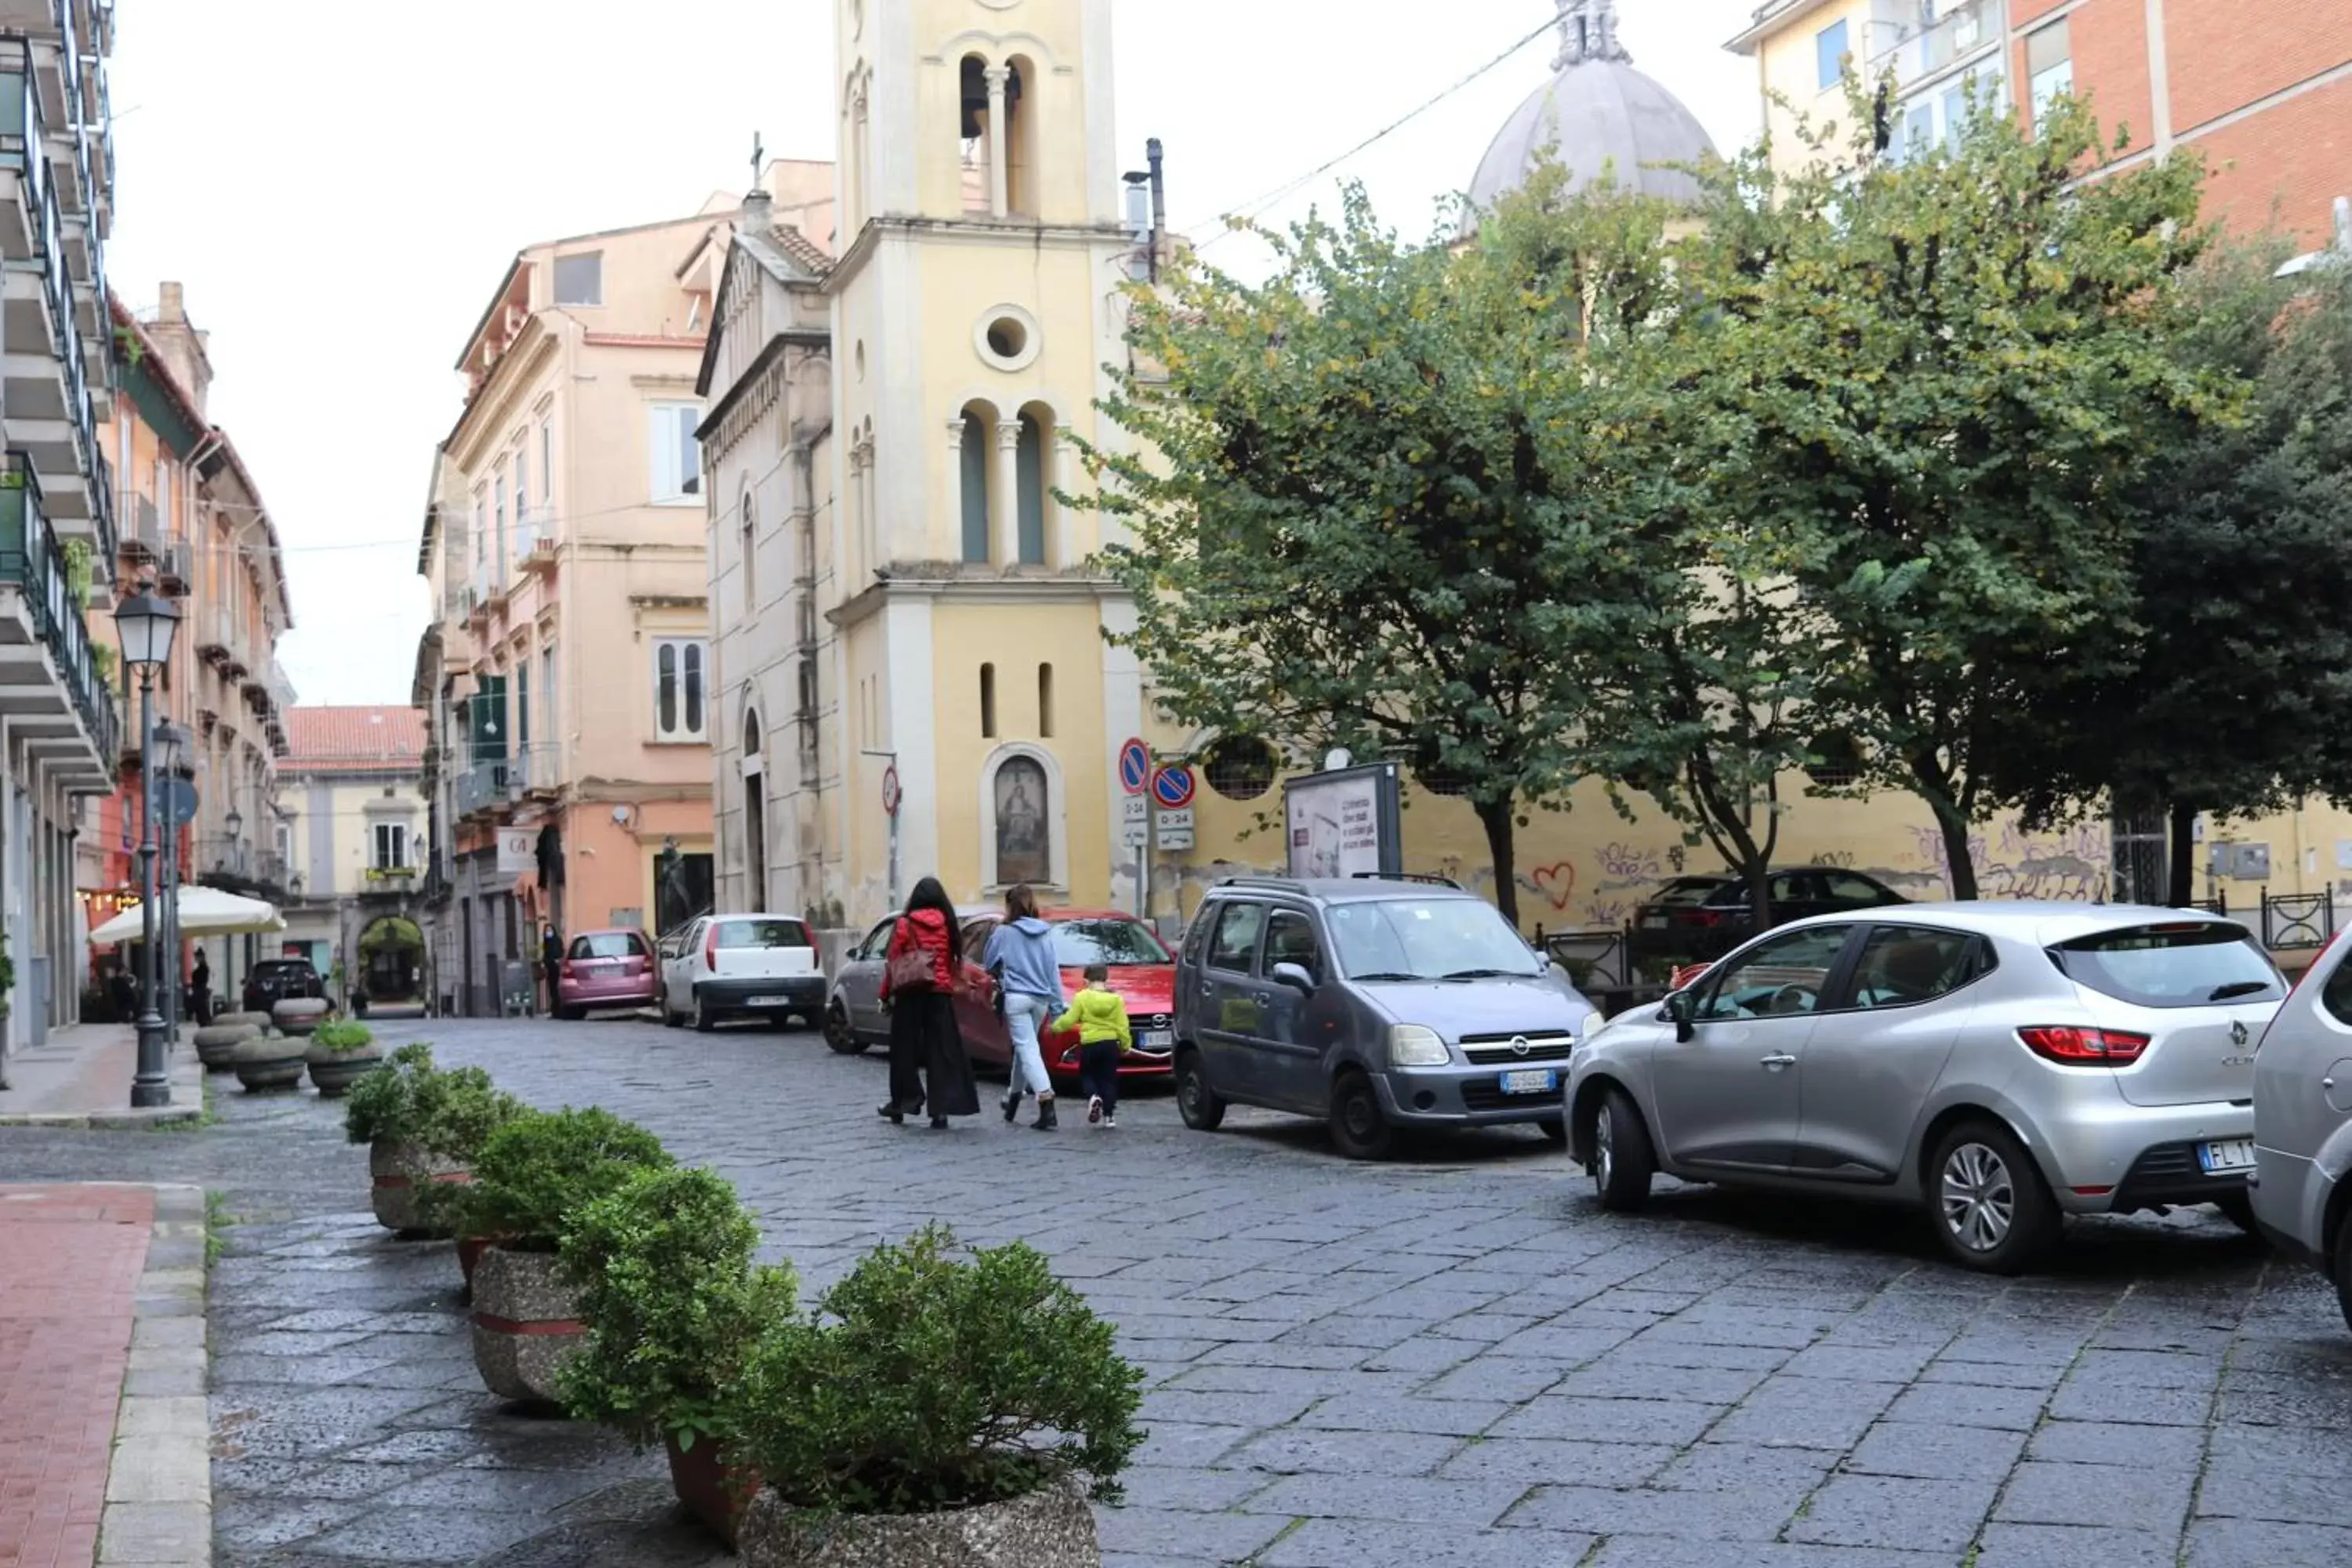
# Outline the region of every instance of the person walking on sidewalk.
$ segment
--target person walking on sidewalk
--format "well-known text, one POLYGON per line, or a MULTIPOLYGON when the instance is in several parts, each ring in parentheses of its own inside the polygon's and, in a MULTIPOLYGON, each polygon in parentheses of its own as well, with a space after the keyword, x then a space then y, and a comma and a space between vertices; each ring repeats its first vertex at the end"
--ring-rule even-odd
POLYGON ((895 1125, 929 1107, 933 1129, 945 1129, 950 1117, 975 1116, 980 1109, 976 1084, 954 1015, 952 999, 958 970, 957 919, 943 888, 935 877, 919 880, 887 944, 881 994, 891 1017, 889 1049, 890 1099, 878 1110, 895 1125))
POLYGON ((1035 1095, 1039 1105, 1034 1129, 1047 1131, 1056 1127, 1055 1090, 1043 1057, 1040 1037, 1046 1021, 1065 1006, 1060 968, 1051 926, 1040 917, 1034 893, 1027 884, 1020 884, 1007 893, 1005 920, 992 932, 982 963, 995 979, 1012 1050, 1008 1089, 1002 1106, 1006 1122, 1015 1121, 1025 1091, 1035 1095))
POLYGON ((1053 1026, 1056 1031, 1076 1028, 1081 1039, 1082 1087, 1088 1097, 1087 1121, 1115 1129, 1119 1060, 1133 1046, 1131 1027, 1123 997, 1108 988, 1108 966, 1097 962, 1085 968, 1086 987, 1079 992, 1066 1013, 1053 1026))

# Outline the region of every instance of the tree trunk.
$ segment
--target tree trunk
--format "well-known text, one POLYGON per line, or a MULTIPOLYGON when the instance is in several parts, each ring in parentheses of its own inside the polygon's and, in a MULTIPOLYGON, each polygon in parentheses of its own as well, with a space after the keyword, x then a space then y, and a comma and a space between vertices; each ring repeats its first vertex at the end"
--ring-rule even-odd
POLYGON ((1495 899, 1497 910, 1516 928, 1519 923, 1515 848, 1516 815, 1514 799, 1507 798, 1498 803, 1475 802, 1473 806, 1486 832, 1492 864, 1495 899))
POLYGON ((1947 855, 1951 897, 1955 901, 1973 901, 1980 897, 1969 844, 1969 825, 1965 816, 1947 802, 1932 798, 1929 803, 1936 816, 1947 855))
POLYGON ((2193 901, 2195 891, 2194 827, 2200 810, 2195 803, 2175 800, 2168 808, 2168 903, 2177 908, 2186 908, 2193 901))

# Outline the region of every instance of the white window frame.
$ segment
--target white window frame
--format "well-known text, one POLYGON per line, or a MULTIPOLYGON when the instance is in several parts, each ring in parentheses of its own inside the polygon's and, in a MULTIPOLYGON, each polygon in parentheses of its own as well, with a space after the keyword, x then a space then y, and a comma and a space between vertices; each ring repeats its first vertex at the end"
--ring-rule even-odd
POLYGON ((709 744, 712 694, 709 642, 701 637, 667 636, 652 638, 650 644, 652 698, 651 729, 656 744, 709 744), (675 661, 675 678, 677 681, 674 722, 667 729, 663 726, 661 702, 663 652, 669 651, 675 661), (700 684, 700 724, 692 726, 688 721, 690 707, 687 688, 688 660, 696 666, 700 684))
POLYGON ((384 872, 412 869, 408 858, 410 850, 410 825, 404 821, 380 821, 373 824, 371 837, 371 868, 384 872), (387 858, 387 843, 391 853, 387 858))
POLYGON ((647 426, 651 500, 654 505, 704 507, 705 498, 699 448, 691 432, 701 422, 702 411, 697 404, 667 402, 650 405, 647 426), (692 471, 687 471, 688 447, 692 447, 692 471))
POLYGON ((2032 120, 2037 131, 2047 109, 2056 96, 2073 91, 2074 60, 2072 53, 2070 16, 2061 16, 2025 35, 2025 56, 2029 65, 2036 50, 2037 40, 2047 40, 2055 36, 2063 37, 2067 51, 2063 58, 2028 75, 2028 89, 2032 120))

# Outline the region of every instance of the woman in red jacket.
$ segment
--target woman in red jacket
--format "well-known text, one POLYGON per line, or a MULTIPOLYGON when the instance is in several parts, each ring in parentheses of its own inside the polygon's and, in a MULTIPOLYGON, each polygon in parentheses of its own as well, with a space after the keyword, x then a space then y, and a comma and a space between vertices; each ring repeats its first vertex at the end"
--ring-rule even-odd
POLYGON ((980 1108, 976 1084, 953 1013, 952 997, 960 967, 957 917, 940 882, 928 876, 918 884, 887 948, 882 996, 891 1014, 889 1053, 890 1099, 878 1111, 895 1125, 929 1106, 932 1128, 944 1129, 950 1116, 976 1116, 980 1108))

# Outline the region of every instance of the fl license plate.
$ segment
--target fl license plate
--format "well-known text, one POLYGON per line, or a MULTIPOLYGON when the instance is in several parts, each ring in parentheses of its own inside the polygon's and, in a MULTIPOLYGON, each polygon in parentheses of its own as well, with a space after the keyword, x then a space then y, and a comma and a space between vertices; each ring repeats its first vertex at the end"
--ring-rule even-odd
POLYGON ((1137 1037, 1138 1049, 1149 1051, 1166 1051, 1172 1048, 1172 1030, 1141 1030, 1137 1037))
POLYGON ((790 1005, 793 998, 782 995, 762 995, 751 998, 748 1005, 756 1007, 790 1005))
POLYGON ((2251 1170, 2257 1164, 2253 1142, 2250 1138, 2206 1142, 2199 1146, 2199 1156, 2201 1167, 2209 1174, 2229 1173, 2251 1170))
POLYGON ((1558 1089, 1558 1074, 1553 1069, 1515 1071, 1503 1074, 1501 1079, 1501 1091, 1507 1095, 1529 1095, 1556 1093, 1558 1089))

